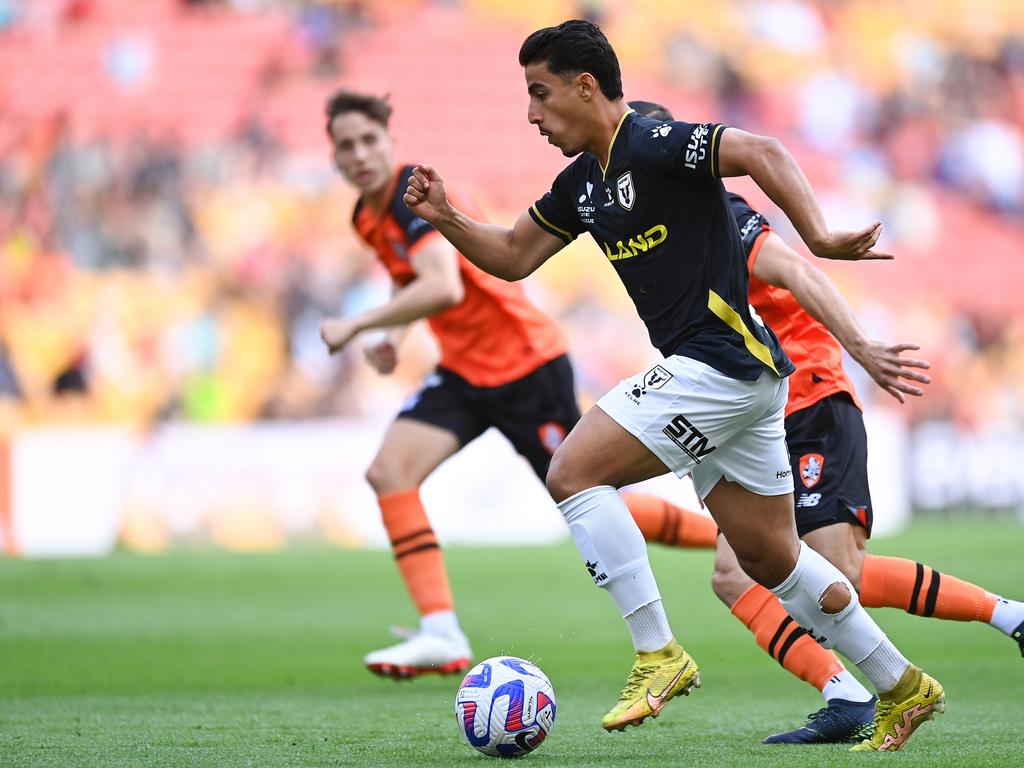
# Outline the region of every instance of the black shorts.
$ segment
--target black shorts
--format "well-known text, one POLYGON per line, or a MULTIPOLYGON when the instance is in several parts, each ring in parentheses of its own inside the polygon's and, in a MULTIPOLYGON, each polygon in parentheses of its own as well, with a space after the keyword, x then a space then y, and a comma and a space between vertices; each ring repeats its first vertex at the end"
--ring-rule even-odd
POLYGON ((801 537, 811 531, 837 523, 846 523, 862 526, 870 537, 873 518, 867 472, 867 440, 862 414, 847 393, 837 393, 791 415, 785 419, 786 437, 794 480, 794 495, 797 530, 801 537))
POLYGON ((575 390, 573 369, 567 355, 562 355, 546 363, 520 379, 495 387, 476 387, 450 370, 440 367, 426 379, 420 391, 409 400, 396 418, 411 419, 442 428, 454 434, 463 447, 493 425, 511 442, 515 450, 528 461, 541 480, 545 479, 553 453, 580 418, 575 390))

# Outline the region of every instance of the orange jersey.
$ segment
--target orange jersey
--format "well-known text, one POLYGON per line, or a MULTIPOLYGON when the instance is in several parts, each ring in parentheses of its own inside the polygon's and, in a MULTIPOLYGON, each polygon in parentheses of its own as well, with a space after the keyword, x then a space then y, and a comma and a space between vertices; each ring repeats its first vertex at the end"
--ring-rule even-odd
POLYGON ((738 195, 730 195, 731 208, 736 218, 748 256, 747 264, 750 273, 749 300, 764 322, 774 331, 786 352, 796 367, 796 372, 789 377, 789 395, 785 415, 804 409, 829 396, 841 392, 847 392, 859 409, 861 407, 852 383, 842 367, 842 347, 832 334, 803 308, 789 291, 763 282, 754 276, 754 267, 761 247, 771 229, 764 217, 757 213, 738 195))
MULTIPOLYGON (((567 351, 566 343, 556 324, 529 301, 518 283, 510 283, 480 270, 461 254, 457 254, 465 296, 459 304, 430 316, 427 322, 441 349, 440 366, 452 371, 473 385, 483 387, 500 386, 520 378, 567 351)), ((353 213, 353 224, 358 234, 373 250, 396 284, 406 285, 417 277, 412 262, 417 250, 441 235, 427 222, 410 211, 403 201, 406 181, 413 166, 404 166, 396 171, 387 209, 380 215, 359 199, 353 213)), ((473 206, 449 193, 449 199, 475 218, 481 218, 473 206)))

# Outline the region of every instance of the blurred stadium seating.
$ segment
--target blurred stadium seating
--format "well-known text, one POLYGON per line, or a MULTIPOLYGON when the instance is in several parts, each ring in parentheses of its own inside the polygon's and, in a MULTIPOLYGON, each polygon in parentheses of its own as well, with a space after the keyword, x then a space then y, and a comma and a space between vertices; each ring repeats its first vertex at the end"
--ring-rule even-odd
MULTIPOLYGON (((992 485, 943 495, 926 482, 917 506, 1024 508, 1020 448, 1024 443, 1024 314, 1019 259, 1024 249, 1024 3, 1007 0, 915 0, 648 2, 622 4, 492 0, 371 2, 123 0, 0 0, 0 433, 69 422, 147 426, 163 420, 222 423, 388 414, 433 361, 423 336, 410 344, 397 376, 382 380, 361 363, 358 349, 335 360, 322 352, 315 327, 320 316, 377 301, 387 287, 349 230, 352 196, 333 175, 320 119, 325 98, 339 84, 391 95, 396 108, 394 127, 403 156, 430 161, 474 195, 496 220, 508 221, 543 192, 564 161, 528 126, 516 50, 531 29, 582 13, 601 22, 621 55, 627 96, 665 101, 683 119, 716 119, 782 138, 807 170, 835 227, 885 221, 884 247, 898 254, 895 263, 828 266, 876 337, 920 342, 936 378, 925 399, 894 410, 923 443, 912 463, 921 473, 968 451, 978 466, 1010 471, 1009 488, 991 505, 992 485)), ((613 275, 583 243, 542 269, 529 288, 568 330, 586 403, 653 355, 613 275)), ((745 182, 737 182, 790 240, 796 237, 779 214, 745 182)), ((869 408, 894 406, 861 377, 857 382, 869 408)))

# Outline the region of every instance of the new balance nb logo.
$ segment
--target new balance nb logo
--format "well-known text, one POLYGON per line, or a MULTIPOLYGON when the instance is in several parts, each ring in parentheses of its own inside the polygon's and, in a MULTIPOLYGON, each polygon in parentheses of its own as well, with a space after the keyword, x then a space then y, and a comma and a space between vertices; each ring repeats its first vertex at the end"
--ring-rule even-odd
POLYGON ((697 464, 701 463, 702 458, 716 450, 717 446, 710 445, 708 438, 681 414, 673 418, 671 422, 663 429, 663 433, 673 441, 689 457, 697 464))
POLYGON ((821 499, 821 493, 804 493, 799 496, 796 503, 796 508, 808 508, 817 506, 821 499))
POLYGON ((608 574, 602 571, 599 575, 597 572, 598 566, 598 562, 590 562, 589 560, 584 563, 593 580, 596 585, 608 579, 608 574))

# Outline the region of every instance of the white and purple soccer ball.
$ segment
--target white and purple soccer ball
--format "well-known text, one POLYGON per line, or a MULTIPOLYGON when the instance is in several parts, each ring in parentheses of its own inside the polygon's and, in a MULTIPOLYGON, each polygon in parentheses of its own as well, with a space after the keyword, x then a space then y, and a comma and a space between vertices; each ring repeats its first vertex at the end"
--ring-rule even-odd
POLYGON ((486 755, 498 757, 520 757, 536 749, 545 739, 553 726, 556 713, 555 695, 550 681, 538 667, 530 662, 516 657, 498 656, 481 662, 471 669, 462 682, 455 698, 455 714, 459 729, 469 744, 486 755))

